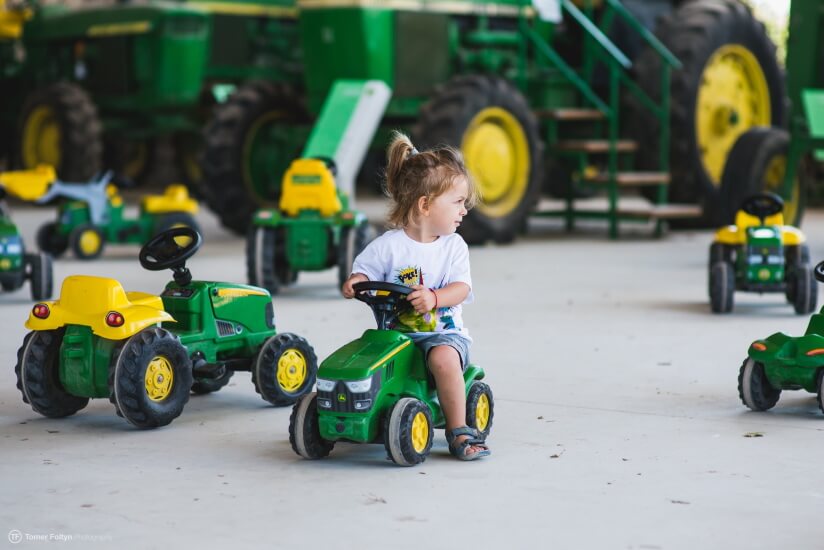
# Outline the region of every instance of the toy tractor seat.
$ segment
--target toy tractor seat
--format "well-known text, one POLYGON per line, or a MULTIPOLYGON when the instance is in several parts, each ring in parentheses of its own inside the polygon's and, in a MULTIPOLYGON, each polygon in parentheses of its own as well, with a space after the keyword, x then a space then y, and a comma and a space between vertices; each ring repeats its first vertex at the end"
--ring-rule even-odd
POLYGON ((296 217, 301 211, 308 210, 318 211, 322 217, 330 217, 342 211, 342 204, 338 195, 333 172, 324 160, 318 159, 298 159, 293 161, 283 178, 281 195, 279 207, 287 216, 296 217))
POLYGON ((181 184, 172 184, 167 187, 162 195, 149 195, 144 197, 141 203, 141 209, 145 212, 155 214, 174 212, 187 212, 193 214, 197 213, 198 207, 197 201, 191 198, 186 187, 181 184))
POLYGON ((0 174, 0 186, 5 187, 8 193, 21 199, 27 201, 34 201, 40 198, 47 192, 49 185, 57 179, 56 173, 53 167, 49 165, 38 165, 37 167, 29 170, 11 171, 0 174))

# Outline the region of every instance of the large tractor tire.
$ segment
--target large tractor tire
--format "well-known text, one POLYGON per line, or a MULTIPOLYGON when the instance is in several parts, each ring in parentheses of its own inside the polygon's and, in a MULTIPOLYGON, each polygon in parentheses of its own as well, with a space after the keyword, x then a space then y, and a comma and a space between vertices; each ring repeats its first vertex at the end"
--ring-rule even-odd
POLYGON ((102 147, 101 126, 97 111, 89 95, 77 85, 66 82, 59 82, 37 90, 29 95, 22 109, 17 134, 16 166, 25 169, 33 168, 40 164, 48 164, 55 167, 58 177, 65 181, 86 181, 101 170, 102 147))
POLYGON ((276 206, 279 198, 282 178, 292 160, 298 157, 304 144, 309 117, 301 98, 289 86, 259 82, 251 82, 237 89, 225 103, 214 108, 214 115, 205 130, 205 144, 201 162, 203 177, 199 187, 202 196, 224 226, 239 234, 245 234, 254 211, 263 206, 276 206))
MULTIPOLYGON (((722 198, 721 209, 722 217, 719 221, 725 224, 733 223, 737 210, 745 198, 755 193, 769 191, 780 194, 787 167, 787 158, 790 136, 785 130, 769 127, 754 127, 740 136, 731 150, 722 177, 721 194, 722 198)), ((806 180, 804 171, 799 165, 789 198, 785 197, 783 214, 785 224, 797 226, 801 223, 805 205, 806 180)))
POLYGON ((507 81, 496 76, 468 75, 455 77, 440 89, 423 108, 413 133, 417 146, 426 148, 442 144, 452 145, 461 149, 468 169, 480 191, 482 200, 464 219, 459 231, 469 244, 480 244, 490 239, 498 242, 510 242, 526 225, 527 217, 537 203, 542 183, 543 145, 538 133, 538 123, 520 91, 507 81))
MULTIPOLYGON (((705 207, 701 225, 718 224, 722 173, 731 149, 741 135, 753 126, 781 126, 784 120, 784 79, 776 59, 776 48, 767 35, 763 24, 756 20, 749 8, 740 0, 692 0, 683 3, 668 17, 662 19, 655 33, 681 62, 682 68, 673 72, 670 92, 670 166, 672 177, 668 198, 675 202, 698 203, 705 207)), ((659 140, 659 126, 654 115, 640 108, 632 117, 631 128, 646 154, 638 158, 641 169, 657 169, 657 152, 654 146, 659 140)), ((635 62, 637 83, 656 100, 660 100, 660 58, 650 49, 645 49, 635 62)))
POLYGON ((154 160, 156 144, 151 140, 133 140, 112 136, 106 136, 104 147, 104 157, 106 168, 114 171, 114 180, 119 188, 133 188, 138 187, 148 182, 148 177, 154 164, 154 160))

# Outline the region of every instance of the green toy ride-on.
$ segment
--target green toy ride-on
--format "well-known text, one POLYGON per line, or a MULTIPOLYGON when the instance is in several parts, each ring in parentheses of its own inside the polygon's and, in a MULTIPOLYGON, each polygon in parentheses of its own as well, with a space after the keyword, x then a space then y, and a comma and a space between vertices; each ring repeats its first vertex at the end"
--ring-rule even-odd
MULTIPOLYGON (((444 428, 444 418, 421 351, 406 334, 388 328, 401 310, 410 306, 405 297, 412 291, 409 287, 392 283, 369 281, 354 285, 355 297, 371 306, 379 328, 366 330, 360 338, 343 346, 321 363, 318 373, 317 392, 303 395, 294 406, 289 425, 290 442, 294 451, 306 459, 318 459, 327 456, 338 440, 362 443, 383 442, 389 458, 398 465, 409 466, 423 462, 431 450, 434 427, 444 428)), ((467 398, 466 424, 479 432, 481 439, 485 439, 491 430, 494 413, 493 395, 488 385, 480 381, 486 375, 480 366, 469 364, 464 373, 467 398)))
POLYGON ((276 405, 289 405, 312 388, 318 367, 315 353, 305 339, 291 333, 276 333, 271 297, 264 289, 238 284, 193 280, 184 262, 196 252, 202 242, 200 235, 189 227, 180 227, 161 233, 145 244, 140 253, 140 265, 149 270, 173 269, 174 277, 160 296, 139 292, 126 292, 115 279, 78 275, 65 278, 59 301, 36 303, 25 326, 30 330, 18 352, 15 370, 18 390, 37 413, 54 418, 69 416, 85 407, 90 398, 109 397, 119 415, 138 428, 153 428, 166 425, 180 415, 191 394, 215 392, 227 384, 235 371, 251 371, 256 390, 267 401, 276 405))
MULTIPOLYGON (((797 390, 802 389, 817 395, 818 406, 824 413, 824 395, 822 391, 822 378, 824 378, 824 315, 820 312, 812 315, 804 336, 792 337, 779 332, 752 343, 748 351, 748 356, 740 368, 738 380, 738 389, 741 400, 752 411, 766 411, 775 406, 783 390, 797 390)), ((824 262, 820 262, 814 269, 815 278, 820 282, 824 282, 824 262)))
POLYGON ((809 260, 809 252, 803 233, 795 227, 784 225, 782 212, 784 204, 781 198, 771 193, 759 193, 746 198, 736 216, 736 224, 724 227, 717 231, 710 249, 709 272, 709 294, 713 313, 727 313, 733 309, 733 295, 736 290, 762 293, 783 292, 798 314, 807 314, 815 309, 817 301, 817 290, 809 260))

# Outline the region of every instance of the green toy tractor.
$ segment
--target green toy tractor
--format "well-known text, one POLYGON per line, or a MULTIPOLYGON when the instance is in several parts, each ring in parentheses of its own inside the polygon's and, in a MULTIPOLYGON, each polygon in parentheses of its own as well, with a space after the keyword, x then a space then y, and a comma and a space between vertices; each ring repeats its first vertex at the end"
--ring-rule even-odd
MULTIPOLYGON (((818 406, 824 413, 824 395, 822 385, 824 374, 824 315, 820 312, 812 315, 804 335, 795 338, 779 332, 752 343, 748 351, 748 357, 739 369, 738 384, 739 395, 745 406, 754 411, 766 411, 775 406, 783 390, 803 390, 817 395, 818 406)), ((824 261, 815 266, 814 273, 817 281, 824 282, 824 261)))
POLYGON ((289 405, 313 387, 318 363, 313 349, 302 337, 289 333, 276 333, 271 295, 263 289, 230 283, 193 281, 184 261, 195 253, 202 242, 199 234, 186 226, 160 233, 144 245, 139 257, 142 267, 151 270, 173 269, 174 277, 159 297, 141 292, 126 292, 115 279, 76 275, 65 278, 58 301, 36 303, 25 326, 30 329, 16 358, 17 387, 35 412, 53 418, 69 416, 85 407, 90 398, 109 397, 119 415, 138 428, 153 428, 166 425, 180 415, 191 393, 210 393, 225 386, 235 371, 250 371, 257 393, 274 405, 289 405))
POLYGON ((716 313, 727 313, 733 309, 733 298, 735 290, 761 293, 782 292, 798 314, 808 314, 816 308, 817 290, 809 260, 809 252, 803 233, 795 227, 784 225, 782 212, 784 204, 780 197, 771 193, 759 193, 746 198, 736 217, 736 224, 724 227, 717 231, 710 249, 709 272, 709 292, 712 311, 716 313))
POLYGON ((44 252, 26 253, 22 237, 17 227, 11 219, 4 204, 3 197, 6 191, 0 183, 0 288, 7 292, 17 290, 29 279, 32 300, 43 300, 51 297, 53 284, 53 277, 51 257, 44 252))
MULTIPOLYGON (((322 362, 318 372, 317 391, 303 396, 294 406, 289 425, 290 442, 294 451, 306 459, 326 458, 338 440, 363 443, 383 443, 390 459, 398 465, 409 466, 423 462, 431 451, 434 427, 444 428, 444 420, 434 385, 427 370, 422 353, 409 337, 400 332, 388 328, 399 313, 410 304, 405 298, 411 291, 410 287, 387 282, 363 282, 354 285, 356 298, 368 304, 373 310, 379 328, 365 331, 361 337, 343 346, 322 362)), ((494 400, 489 386, 480 381, 486 375, 480 366, 469 364, 464 373, 467 397, 467 425, 478 430, 484 440, 491 430, 494 413, 494 400)))

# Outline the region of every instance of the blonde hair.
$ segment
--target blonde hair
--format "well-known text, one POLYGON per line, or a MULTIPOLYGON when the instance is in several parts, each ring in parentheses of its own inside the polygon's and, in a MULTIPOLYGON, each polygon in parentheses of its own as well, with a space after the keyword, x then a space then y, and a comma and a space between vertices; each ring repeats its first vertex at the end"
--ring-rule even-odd
POLYGON ((406 226, 416 215, 420 197, 425 197, 430 202, 447 191, 460 178, 465 178, 468 188, 465 208, 470 209, 477 203, 480 197, 477 189, 464 164, 462 155, 459 150, 448 146, 440 146, 420 153, 414 146, 408 136, 396 131, 388 148, 384 191, 391 201, 388 217, 389 225, 396 228, 406 226))

